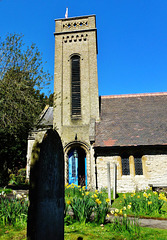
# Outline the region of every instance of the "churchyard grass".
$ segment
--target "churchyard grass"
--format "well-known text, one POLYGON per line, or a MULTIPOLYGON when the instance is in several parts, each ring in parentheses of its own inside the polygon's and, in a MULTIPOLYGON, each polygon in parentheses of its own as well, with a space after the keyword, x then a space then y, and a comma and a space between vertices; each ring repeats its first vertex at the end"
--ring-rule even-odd
MULTIPOLYGON (((140 239, 138 240, 143 239, 148 240, 152 239, 157 240, 167 240, 167 230, 156 229, 148 228, 141 227, 140 234, 139 238, 138 236, 132 235, 127 232, 123 232, 113 231, 111 227, 111 224, 108 224, 100 226, 99 224, 89 223, 82 225, 81 224, 76 222, 68 226, 65 226, 64 239, 67 240, 75 240, 79 239, 88 240, 94 239, 103 240, 120 240, 127 239, 125 240, 140 239)), ((26 240, 26 225, 24 226, 0 225, 0 239, 5 240, 26 240)))
MULTIPOLYGON (((84 187, 72 185, 65 185, 65 201, 66 205, 65 218, 65 240, 72 240, 80 238, 81 239, 128 239, 167 239, 167 230, 143 228, 139 227, 138 220, 137 218, 129 220, 128 214, 129 215, 139 216, 141 214, 142 216, 161 217, 167 217, 167 204, 165 194, 160 193, 160 194, 154 192, 150 189, 140 192, 123 194, 119 194, 119 196, 114 202, 112 206, 113 210, 109 209, 107 194, 106 191, 89 191, 84 187), (112 223, 105 223, 106 216, 112 218, 112 223), (151 204, 147 203, 152 201, 155 205, 157 209, 153 208, 149 208, 151 204), (144 204, 136 201, 146 202, 144 204), (143 205, 147 207, 143 209, 143 205), (135 200, 137 204, 135 206, 135 200)), ((26 239, 26 233, 27 203, 26 196, 17 195, 13 190, 14 196, 13 200, 7 199, 5 191, 8 192, 7 190, 1 191, 0 202, 0 239, 26 239)))

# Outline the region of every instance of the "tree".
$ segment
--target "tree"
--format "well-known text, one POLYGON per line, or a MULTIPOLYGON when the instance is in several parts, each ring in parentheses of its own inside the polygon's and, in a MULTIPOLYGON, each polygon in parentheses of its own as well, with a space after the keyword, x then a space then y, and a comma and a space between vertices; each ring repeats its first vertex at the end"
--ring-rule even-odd
POLYGON ((41 55, 37 47, 33 44, 29 47, 25 47, 22 35, 14 34, 9 34, 4 41, 0 40, 0 173, 0 185, 3 178, 4 180, 3 172, 9 168, 12 169, 19 166, 25 166, 26 160, 26 150, 28 133, 33 126, 41 112, 44 105, 45 96, 39 92, 43 88, 50 82, 51 78, 49 73, 44 71, 44 66, 41 55))

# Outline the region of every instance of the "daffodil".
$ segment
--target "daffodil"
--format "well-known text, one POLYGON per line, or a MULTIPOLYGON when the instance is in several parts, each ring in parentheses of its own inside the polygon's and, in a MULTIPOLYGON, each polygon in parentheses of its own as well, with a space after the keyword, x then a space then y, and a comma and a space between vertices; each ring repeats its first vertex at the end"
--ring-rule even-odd
POLYGON ((123 212, 121 208, 119 213, 121 214, 119 215, 123 215, 123 212))
POLYGON ((102 203, 98 198, 94 201, 96 201, 96 203, 100 205, 102 203))
POLYGON ((70 199, 69 201, 68 199, 67 204, 70 205, 71 203, 70 199))

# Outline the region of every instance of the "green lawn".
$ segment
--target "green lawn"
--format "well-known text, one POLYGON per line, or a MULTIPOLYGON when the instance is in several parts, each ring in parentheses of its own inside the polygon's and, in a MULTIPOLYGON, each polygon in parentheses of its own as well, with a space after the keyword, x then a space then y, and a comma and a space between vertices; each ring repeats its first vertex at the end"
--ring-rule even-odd
MULTIPOLYGON (((112 232, 110 228, 110 224, 107 224, 103 226, 96 225, 92 223, 89 223, 85 225, 82 225, 78 223, 76 223, 69 226, 65 226, 65 230, 64 239, 67 240, 89 240, 93 239, 104 240, 111 240, 118 239, 122 240, 126 239, 127 240, 137 239, 152 240, 150 239, 157 240, 167 240, 167 230, 154 229, 148 228, 141 228, 141 236, 139 237, 135 237, 135 235, 130 235, 130 234, 126 232, 124 233, 112 232)), ((7 240, 26 240, 26 227, 16 227, 8 226, 2 227, 1 225, 0 230, 0 239, 7 240)))

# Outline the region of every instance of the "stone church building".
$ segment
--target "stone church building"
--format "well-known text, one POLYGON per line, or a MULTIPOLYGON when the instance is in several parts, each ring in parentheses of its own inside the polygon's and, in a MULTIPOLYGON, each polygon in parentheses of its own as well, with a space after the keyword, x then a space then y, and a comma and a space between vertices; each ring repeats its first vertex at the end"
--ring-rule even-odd
POLYGON ((117 188, 118 192, 123 192, 146 188, 149 184, 160 185, 162 186, 167 185, 167 122, 167 93, 131 94, 123 95, 99 96, 98 91, 97 64, 97 38, 96 19, 95 15, 56 20, 55 39, 55 57, 54 78, 55 83, 54 92, 55 96, 54 103, 54 107, 47 107, 42 114, 39 125, 40 129, 34 130, 30 135, 28 141, 27 168, 27 178, 29 175, 29 166, 32 147, 36 134, 44 128, 53 128, 57 130, 61 138, 64 149, 65 169, 65 181, 79 185, 85 185, 89 188, 95 188, 99 189, 107 187, 107 163, 110 162, 111 178, 111 186, 113 183, 113 174, 114 164, 117 164, 117 188))

